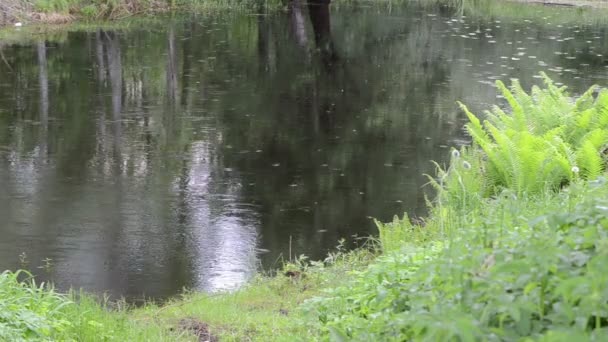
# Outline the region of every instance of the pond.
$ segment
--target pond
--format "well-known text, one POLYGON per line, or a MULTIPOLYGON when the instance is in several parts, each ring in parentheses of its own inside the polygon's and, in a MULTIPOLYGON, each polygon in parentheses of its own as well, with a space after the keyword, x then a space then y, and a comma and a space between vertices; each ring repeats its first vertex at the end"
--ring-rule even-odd
POLYGON ((228 290, 244 284, 256 271, 272 269, 301 254, 320 260, 343 240, 344 249, 359 245, 376 232, 372 219, 391 220, 394 215, 424 216, 426 209, 425 195, 432 199, 424 174, 434 175, 433 161, 445 162, 451 147, 468 143, 456 101, 461 100, 478 113, 499 101, 493 82, 518 78, 527 87, 542 82, 537 73, 542 70, 577 93, 608 80, 608 22, 576 10, 514 5, 499 10, 387 4, 369 6, 293 7, 288 11, 262 14, 224 13, 143 19, 140 23, 117 23, 115 28, 74 28, 36 35, 19 42, 0 42, 0 269, 30 268, 40 280, 52 280, 61 290, 73 287, 134 299, 146 297, 163 299, 188 288, 204 291, 228 290))

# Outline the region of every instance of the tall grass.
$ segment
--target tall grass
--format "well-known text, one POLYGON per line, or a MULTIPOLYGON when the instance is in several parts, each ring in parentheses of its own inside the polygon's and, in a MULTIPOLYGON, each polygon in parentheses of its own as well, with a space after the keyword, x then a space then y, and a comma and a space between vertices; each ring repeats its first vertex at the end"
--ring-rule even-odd
POLYGON ((400 252, 404 245, 404 243, 421 245, 434 239, 433 231, 424 227, 419 224, 413 224, 407 213, 405 213, 401 219, 397 216, 394 217, 392 222, 384 223, 377 220, 374 220, 379 232, 378 240, 381 251, 385 254, 389 254, 395 252, 400 252))

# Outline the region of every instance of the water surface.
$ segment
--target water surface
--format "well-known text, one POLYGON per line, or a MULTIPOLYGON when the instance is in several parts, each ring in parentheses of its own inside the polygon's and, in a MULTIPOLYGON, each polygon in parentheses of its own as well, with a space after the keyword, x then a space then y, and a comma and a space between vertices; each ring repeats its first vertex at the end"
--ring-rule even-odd
POLYGON ((605 85, 608 77, 606 23, 562 20, 543 15, 544 7, 531 7, 530 16, 480 16, 447 8, 422 8, 412 5, 398 9, 394 6, 314 8, 295 6, 289 11, 267 15, 221 14, 158 19, 144 25, 84 31, 70 30, 18 43, 1 42, 0 82, 0 269, 28 267, 42 279, 51 279, 61 288, 78 287, 133 299, 145 296, 163 298, 180 292, 183 287, 209 291, 238 287, 259 268, 273 268, 283 259, 303 254, 320 259, 344 237, 349 247, 357 244, 357 237, 376 233, 370 216, 389 221, 396 214, 425 215, 425 173, 434 174, 432 160, 444 162, 450 147, 468 143, 462 128, 465 119, 455 103, 459 99, 478 111, 500 101, 492 82, 518 77, 526 87, 540 82, 536 75, 542 69, 576 93, 595 83, 605 85))

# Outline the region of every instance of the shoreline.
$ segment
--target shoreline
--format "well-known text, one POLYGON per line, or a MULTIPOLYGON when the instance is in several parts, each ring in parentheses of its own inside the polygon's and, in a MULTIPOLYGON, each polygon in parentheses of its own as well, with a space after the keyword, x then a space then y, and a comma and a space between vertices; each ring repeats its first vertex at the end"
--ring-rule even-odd
MULTIPOLYGON (((32 7, 15 10, 15 13, 9 13, 10 8, 0 8, 0 30, 16 26, 20 27, 29 25, 44 26, 49 26, 71 24, 82 22, 88 22, 103 23, 123 20, 128 18, 170 13, 184 13, 190 11, 244 10, 252 7, 255 3, 231 2, 206 2, 198 4, 192 3, 172 6, 167 4, 152 1, 147 6, 130 11, 126 3, 117 5, 116 10, 111 11, 98 9, 99 13, 92 10, 86 10, 88 6, 72 8, 67 12, 45 12, 35 11, 32 7)), ((551 7, 568 7, 586 9, 608 9, 608 0, 502 0, 506 3, 541 5, 551 7)), ((276 9, 284 7, 280 2, 263 4, 268 9, 276 9)), ((334 3, 340 3, 340 0, 334 0, 334 3)))
POLYGON ((529 4, 534 4, 548 6, 564 7, 587 8, 595 8, 604 9, 608 8, 608 1, 602 0, 506 0, 511 2, 529 4))
POLYGON ((82 292, 56 293, 51 286, 41 286, 23 279, 24 271, 0 273, 0 311, 8 313, 8 341, 35 335, 47 340, 172 341, 423 340, 485 340, 489 336, 511 336, 515 339, 532 338, 544 341, 591 340, 605 332, 604 325, 596 313, 608 310, 608 198, 607 159, 602 159, 602 146, 608 143, 608 114, 603 110, 608 103, 608 89, 592 88, 576 100, 557 88, 547 76, 542 74, 547 84, 533 103, 515 80, 509 89, 498 80, 497 86, 516 108, 525 108, 511 116, 495 110, 492 124, 483 123, 461 103, 461 108, 469 118, 466 128, 475 140, 471 146, 452 150, 449 166, 440 168, 430 182, 439 192, 424 222, 412 222, 407 215, 387 223, 376 222, 380 235, 367 246, 350 251, 338 249, 322 261, 309 261, 305 256, 291 260, 275 275, 259 275, 237 291, 211 294, 188 292, 159 305, 151 301, 138 308, 82 292), (547 111, 553 120, 543 121, 541 109, 555 96, 560 96, 562 112, 547 111), (521 153, 540 153, 537 157, 520 160, 527 168, 511 163, 521 153), (547 162, 555 169, 538 180, 535 172, 544 170, 547 162), (543 148, 530 152, 530 141, 543 148), (563 158, 570 154, 578 156, 573 162, 563 158), (578 119, 584 116, 589 119, 586 125, 578 119))
MULTIPOLYGON (((22 27, 30 25, 44 25, 49 26, 91 22, 98 23, 103 23, 119 21, 135 17, 142 17, 172 13, 177 14, 191 12, 211 12, 221 10, 246 10, 258 5, 254 2, 244 2, 236 0, 214 1, 214 0, 197 3, 193 1, 181 3, 177 3, 173 0, 171 4, 164 1, 149 1, 142 4, 132 5, 130 0, 119 0, 118 4, 111 8, 93 5, 75 5, 62 11, 38 11, 31 5, 24 7, 5 5, 0 4, 0 30, 12 27, 22 27)), ((263 5, 267 8, 279 7, 279 3, 267 3, 263 5)))
MULTIPOLYGON (((450 164, 429 177, 429 183, 437 188, 438 196, 429 206, 429 213, 422 221, 396 217, 391 223, 378 223, 379 235, 367 246, 345 252, 339 247, 322 261, 311 261, 304 257, 288 260, 276 274, 258 274, 247 284, 233 292, 208 293, 186 292, 160 304, 148 302, 137 308, 86 292, 56 293, 51 286, 35 286, 24 273, 0 272, 0 310, 10 317, 0 321, 0 340, 13 340, 34 335, 43 340, 186 341, 301 340, 483 340, 487 336, 531 337, 545 341, 556 341, 560 335, 575 340, 600 335, 607 327, 608 285, 608 173, 608 111, 608 89, 591 88, 575 101, 556 87, 543 73, 548 88, 529 96, 515 80, 509 88, 498 81, 496 85, 515 110, 496 113, 483 123, 461 105, 470 120, 466 126, 474 142, 469 146, 452 150, 450 164)), ((20 30, 24 34, 32 34, 33 25, 20 30)), ((52 31, 56 26, 40 26, 52 31)), ((526 0, 517 3, 539 3, 526 0)))

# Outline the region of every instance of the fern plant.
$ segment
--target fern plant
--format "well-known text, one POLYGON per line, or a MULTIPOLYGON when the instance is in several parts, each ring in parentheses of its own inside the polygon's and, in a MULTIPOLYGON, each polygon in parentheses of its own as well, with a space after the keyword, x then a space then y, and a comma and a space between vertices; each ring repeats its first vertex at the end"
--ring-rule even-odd
MULTIPOLYGON (((482 121, 469 111, 465 105, 459 104, 469 119, 466 128, 477 148, 473 152, 481 153, 485 162, 472 176, 483 180, 486 188, 481 192, 489 196, 502 188, 512 189, 518 194, 533 194, 550 189, 555 190, 570 182, 576 177, 591 179, 598 177, 607 167, 603 152, 608 144, 608 90, 602 90, 594 97, 597 87, 593 86, 578 98, 574 99, 567 94, 565 87, 557 87, 544 72, 545 88, 533 87, 529 95, 524 90, 515 79, 509 89, 501 81, 497 81, 497 86, 511 108, 510 115, 497 106, 486 113, 486 120, 482 121)), ((462 191, 453 186, 449 191, 462 191)), ((452 178, 461 176, 452 174, 452 178)))

